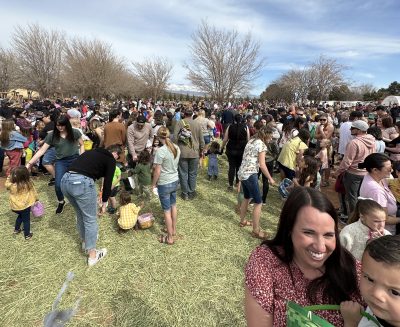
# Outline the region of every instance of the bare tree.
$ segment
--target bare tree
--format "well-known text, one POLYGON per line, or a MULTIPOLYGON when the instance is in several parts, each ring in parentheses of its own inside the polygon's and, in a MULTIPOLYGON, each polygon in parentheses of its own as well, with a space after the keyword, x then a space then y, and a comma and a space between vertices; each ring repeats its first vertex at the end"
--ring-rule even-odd
MULTIPOLYGON (((318 102, 322 100, 327 100, 333 89, 335 89, 335 94, 342 87, 343 91, 343 86, 348 84, 344 81, 343 72, 346 67, 340 64, 334 59, 321 56, 320 57, 304 69, 292 69, 281 75, 274 83, 278 85, 283 89, 291 94, 292 101, 300 103, 303 103, 307 100, 314 100, 318 102)), ((353 97, 353 94, 349 89, 347 93, 353 97)))
POLYGON ((218 101, 222 101, 236 95, 244 94, 249 91, 254 81, 258 76, 264 64, 264 58, 259 58, 260 47, 259 43, 253 41, 251 33, 247 33, 242 39, 236 30, 229 31, 219 30, 203 21, 196 31, 192 36, 192 42, 190 46, 191 58, 191 62, 184 65, 188 72, 187 77, 192 83, 196 87, 218 101))
POLYGON ((0 91, 4 92, 10 90, 10 89, 18 86, 18 77, 17 64, 15 56, 10 50, 0 48, 0 91))
POLYGON ((117 81, 116 88, 115 86, 114 96, 117 98, 126 98, 143 97, 147 96, 146 91, 146 85, 134 74, 130 71, 126 69, 125 71, 121 72, 117 81))
POLYGON ((17 60, 20 77, 21 86, 38 91, 42 97, 47 97, 52 95, 58 89, 63 56, 63 50, 65 42, 64 33, 54 30, 47 30, 37 24, 28 24, 25 28, 17 26, 12 37, 12 48, 17 60))
POLYGON ((171 76, 171 73, 173 66, 167 58, 157 57, 147 58, 142 62, 133 62, 134 71, 138 78, 142 81, 146 88, 146 90, 155 102, 159 96, 163 94, 167 87, 168 82, 171 76))
POLYGON ((85 97, 91 97, 98 99, 116 93, 118 85, 118 79, 126 73, 125 67, 122 59, 119 58, 113 53, 111 45, 99 40, 88 40, 77 38, 73 38, 67 45, 65 51, 65 65, 63 73, 63 79, 64 87, 67 92, 76 94, 85 97))
POLYGON ((317 60, 310 65, 309 71, 311 82, 311 89, 309 90, 310 100, 316 100, 317 102, 328 99, 329 93, 332 91, 333 87, 342 85, 344 82, 343 72, 346 67, 338 63, 336 59, 326 57, 321 55, 317 60))
POLYGON ((309 69, 292 69, 285 73, 278 79, 278 83, 288 90, 292 96, 292 101, 301 103, 307 100, 307 99, 312 83, 311 77, 309 69))

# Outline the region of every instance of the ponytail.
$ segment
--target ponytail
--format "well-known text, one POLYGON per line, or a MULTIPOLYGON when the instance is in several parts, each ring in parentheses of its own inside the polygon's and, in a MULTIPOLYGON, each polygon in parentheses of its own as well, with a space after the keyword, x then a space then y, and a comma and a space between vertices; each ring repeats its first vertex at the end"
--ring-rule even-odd
POLYGON ((166 126, 162 126, 158 129, 157 133, 157 137, 160 139, 161 139, 165 140, 165 144, 174 156, 174 158, 176 158, 178 153, 176 148, 174 144, 171 142, 169 138, 170 134, 168 128, 164 127, 166 126))
POLYGON ((166 145, 173 154, 174 158, 178 157, 177 156, 177 150, 175 146, 169 139, 170 138, 166 138, 165 141, 165 143, 166 145))

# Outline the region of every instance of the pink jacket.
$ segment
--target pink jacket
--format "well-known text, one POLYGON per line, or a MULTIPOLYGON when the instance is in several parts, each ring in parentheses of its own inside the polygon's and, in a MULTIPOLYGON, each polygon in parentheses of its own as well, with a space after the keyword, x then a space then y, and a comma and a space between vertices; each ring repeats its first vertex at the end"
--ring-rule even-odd
POLYGON ((366 175, 367 172, 366 169, 359 169, 358 166, 359 163, 364 162, 365 158, 370 154, 374 153, 376 149, 375 139, 372 135, 366 134, 357 136, 352 140, 348 144, 345 151, 344 157, 338 169, 338 174, 342 173, 346 171, 352 174, 359 175, 366 175))

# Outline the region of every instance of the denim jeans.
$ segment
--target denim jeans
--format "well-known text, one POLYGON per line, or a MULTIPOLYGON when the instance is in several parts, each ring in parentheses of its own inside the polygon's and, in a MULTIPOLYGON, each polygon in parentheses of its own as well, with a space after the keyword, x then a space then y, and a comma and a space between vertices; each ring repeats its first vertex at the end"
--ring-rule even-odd
POLYGON ((86 250, 96 249, 96 244, 98 231, 97 214, 97 199, 95 182, 93 179, 83 175, 74 173, 66 172, 62 178, 61 183, 61 190, 75 210, 77 225, 77 229, 81 240, 85 242, 86 250))
POLYGON ((56 152, 54 147, 50 147, 44 154, 42 158, 42 164, 45 165, 52 165, 55 163, 56 159, 56 152))
POLYGON ((165 211, 169 211, 170 210, 172 206, 176 205, 176 192, 178 184, 178 181, 176 181, 171 183, 163 185, 158 185, 157 188, 160 201, 162 209, 165 211))
POLYGON ((218 168, 218 159, 217 154, 209 154, 208 156, 209 160, 208 164, 208 168, 207 172, 208 176, 218 176, 219 173, 218 168))
POLYGON ((24 235, 25 237, 29 235, 30 231, 30 215, 31 207, 28 207, 28 208, 22 210, 16 211, 18 210, 13 211, 18 214, 15 225, 15 230, 20 230, 22 222, 24 226, 24 235))
POLYGON ((180 158, 179 163, 178 170, 181 188, 182 194, 187 195, 195 192, 196 188, 196 183, 198 168, 199 158, 180 158))
POLYGON ((60 186, 61 184, 61 180, 63 176, 68 169, 70 165, 78 156, 79 155, 73 155, 75 156, 71 156, 60 159, 55 160, 55 190, 57 198, 60 202, 64 200, 64 196, 62 191, 61 190, 60 186))
POLYGON ((249 178, 245 180, 241 180, 241 184, 243 188, 244 199, 253 199, 254 204, 258 204, 262 203, 262 200, 258 183, 258 175, 259 174, 255 173, 249 176, 249 178))

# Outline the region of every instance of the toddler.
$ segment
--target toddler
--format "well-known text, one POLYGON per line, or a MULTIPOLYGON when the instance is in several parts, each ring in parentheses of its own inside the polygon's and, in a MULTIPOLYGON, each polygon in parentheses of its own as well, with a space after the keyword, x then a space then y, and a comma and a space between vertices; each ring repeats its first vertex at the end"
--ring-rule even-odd
POLYGON ((339 235, 341 243, 357 260, 361 260, 365 248, 368 241, 384 235, 391 235, 385 228, 385 222, 387 218, 387 214, 380 204, 371 199, 367 199, 359 197, 356 207, 353 214, 349 220, 349 224, 343 228, 339 235))
POLYGON ((329 182, 330 168, 329 161, 331 144, 329 140, 327 139, 322 139, 320 142, 320 150, 318 154, 317 153, 316 158, 320 159, 321 163, 321 169, 322 181, 321 186, 324 187, 329 186, 329 182))
POLYGON ((362 257, 362 271, 360 283, 360 293, 367 305, 366 313, 374 316, 369 319, 359 313, 362 308, 360 304, 354 302, 348 301, 341 303, 341 312, 344 318, 345 326, 372 327, 381 326, 400 326, 400 235, 393 236, 389 235, 378 238, 368 243, 362 257))
POLYGON ((220 144, 216 141, 213 141, 210 146, 210 147, 205 154, 209 158, 208 163, 208 180, 211 180, 212 178, 217 179, 218 177, 218 155, 222 155, 224 150, 220 148, 220 144))
POLYGON ((278 188, 278 190, 283 200, 287 198, 291 190, 295 187, 301 186, 314 188, 319 190, 319 181, 320 177, 318 172, 320 165, 320 161, 313 156, 305 155, 297 168, 296 175, 292 182, 289 178, 283 179, 278 188))
POLYGON ((139 154, 138 158, 138 162, 136 166, 132 171, 133 174, 137 175, 138 187, 138 195, 142 195, 144 192, 146 200, 150 200, 151 194, 151 167, 150 163, 151 159, 151 154, 146 149, 139 154))
POLYGON ((21 225, 23 222, 24 228, 24 235, 26 240, 32 239, 33 234, 30 230, 30 215, 31 207, 38 199, 38 195, 30 178, 30 174, 28 170, 25 166, 20 166, 13 169, 10 175, 5 182, 5 186, 10 193, 9 201, 12 211, 18 214, 15 225, 14 234, 19 234, 21 231, 21 225))
POLYGON ((119 228, 119 232, 124 232, 134 228, 137 222, 138 216, 139 211, 144 207, 144 202, 141 202, 140 206, 136 206, 135 204, 131 203, 131 194, 127 191, 121 191, 120 198, 120 206, 118 214, 118 220, 117 220, 119 228))

